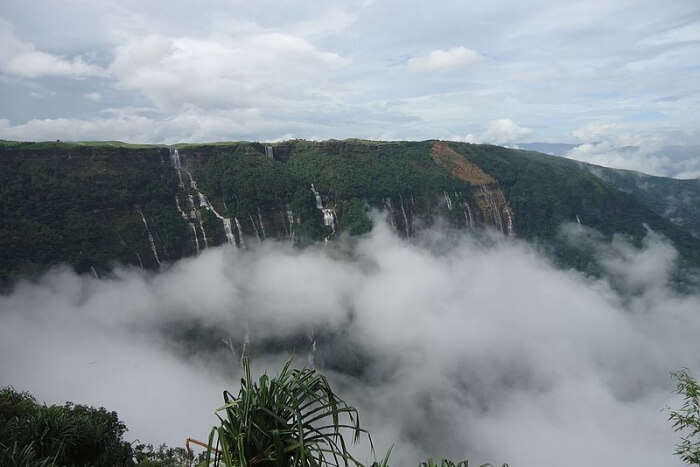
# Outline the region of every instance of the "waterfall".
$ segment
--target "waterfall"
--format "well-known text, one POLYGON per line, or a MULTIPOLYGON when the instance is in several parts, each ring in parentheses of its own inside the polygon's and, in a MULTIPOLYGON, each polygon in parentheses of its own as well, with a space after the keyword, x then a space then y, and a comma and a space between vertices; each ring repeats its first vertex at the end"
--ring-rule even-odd
POLYGON ((506 216, 506 220, 507 234, 508 236, 512 236, 514 232, 512 216, 512 212, 509 206, 506 205, 504 208, 504 212, 506 216))
POLYGON ((315 188, 313 182, 311 185, 311 189, 315 197, 317 209, 322 210, 323 210, 323 205, 321 197, 319 193, 315 188))
POLYGON ((232 230, 232 226, 231 219, 229 218, 223 218, 222 220, 224 227, 225 234, 227 239, 228 243, 236 245, 235 244, 235 238, 232 230))
POLYGON ((190 227, 192 232, 196 250, 196 251, 197 256, 200 252, 200 248, 198 239, 195 225, 190 222, 188 223, 190 227))
MULTIPOLYGON (((194 209, 194 203, 192 199, 190 203, 192 207, 192 209, 189 216, 185 213, 180 204, 177 195, 175 197, 176 205, 177 209, 181 216, 188 224, 193 234, 193 239, 196 252, 198 255, 200 252, 200 248, 196 230, 195 224, 191 221, 192 217, 198 217, 194 209)), ((202 230, 204 232, 203 227, 202 230)))
POLYGON ((183 219, 189 222, 189 219, 187 215, 181 207, 177 195, 175 196, 176 206, 176 207, 178 211, 183 219))
POLYGON ((447 192, 443 192, 445 202, 448 210, 451 211, 453 208, 452 200, 451 199, 447 192))
POLYGON ((475 227, 474 226, 473 218, 469 203, 467 201, 463 201, 463 205, 465 217, 465 223, 471 228, 475 227))
POLYGON ((391 227, 395 229, 396 228, 394 218, 393 207, 391 201, 392 200, 389 197, 385 198, 385 206, 389 214, 389 219, 391 227))
POLYGON ((177 173, 179 181, 179 185, 181 189, 185 188, 182 176, 182 169, 180 156, 178 150, 175 148, 171 148, 170 154, 171 156, 171 161, 173 166, 177 173))
POLYGON ((215 217, 221 221, 228 244, 236 244, 234 235, 232 229, 231 219, 223 216, 217 212, 205 194, 198 189, 198 185, 191 172, 182 166, 181 158, 177 149, 171 149, 171 161, 178 174, 181 189, 186 190, 182 175, 183 171, 187 175, 189 183, 189 189, 187 195, 190 208, 189 216, 182 208, 176 195, 176 204, 178 211, 183 218, 188 221, 193 232, 196 244, 195 247, 198 252, 200 248, 196 232, 196 227, 192 221, 197 220, 201 230, 204 243, 204 248, 208 248, 208 240, 199 209, 205 209, 214 214, 215 217), (198 207, 195 203, 194 197, 192 193, 196 194, 198 201, 198 207))
POLYGON ((208 248, 208 240, 205 229, 204 230, 203 222, 200 211, 196 211, 196 216, 198 220, 203 237, 204 244, 204 248, 208 248))
POLYGON ((400 199, 401 209, 403 215, 405 226, 405 232, 407 237, 411 237, 410 227, 407 216, 406 211, 404 207, 404 203, 402 195, 400 195, 400 199))
POLYGON ((136 209, 139 214, 146 229, 148 236, 148 238, 153 255, 157 264, 160 269, 161 267, 161 263, 159 259, 154 240, 145 217, 141 209, 140 208, 136 209))
POLYGON ((488 189, 483 185, 481 185, 480 188, 490 208, 494 224, 498 229, 501 233, 504 233, 502 217, 500 211, 496 202, 493 197, 493 191, 488 189))
POLYGON ((234 221, 236 226, 239 238, 239 247, 244 248, 245 248, 245 246, 243 234, 241 225, 237 217, 234 217, 234 221))
MULTIPOLYGON (((335 234, 336 230, 335 221, 336 223, 336 213, 334 208, 324 208, 321 196, 319 192, 315 188, 313 182, 311 185, 311 189, 315 197, 316 203, 316 207, 322 212, 323 216, 324 226, 332 228, 331 236, 335 234)), ((327 236, 326 241, 329 240, 327 236)))
POLYGON ((255 232, 258 239, 258 241, 262 242, 261 236, 257 226, 252 216, 253 215, 249 215, 249 218, 253 226, 255 232))
POLYGON ((137 258, 141 269, 143 270, 144 269, 143 262, 141 256, 138 252, 135 252, 137 258))
POLYGON ((274 154, 272 146, 268 146, 270 145, 266 146, 265 147, 265 153, 266 157, 272 160, 274 160, 274 154))
POLYGON ((294 218, 293 211, 289 209, 286 210, 287 218, 287 219, 289 223, 289 236, 293 241, 294 235, 294 218))
POLYGON ((100 278, 96 270, 93 265, 90 266, 91 272, 94 278, 99 280, 100 278))
POLYGON ((579 216, 577 214, 576 216, 576 220, 578 225, 581 225, 582 223, 579 216))
POLYGON ((261 208, 257 207, 257 215, 262 235, 263 240, 266 239, 267 236, 265 230, 263 220, 260 209, 261 208))

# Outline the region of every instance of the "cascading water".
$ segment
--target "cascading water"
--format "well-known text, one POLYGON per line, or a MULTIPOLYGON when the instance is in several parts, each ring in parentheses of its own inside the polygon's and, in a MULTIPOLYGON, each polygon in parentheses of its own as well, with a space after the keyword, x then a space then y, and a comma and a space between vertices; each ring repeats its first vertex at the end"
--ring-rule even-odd
POLYGON ((404 221, 405 231, 406 237, 410 237, 411 235, 411 227, 409 223, 408 218, 404 205, 404 201, 402 195, 400 195, 400 201, 401 209, 404 221))
POLYGON ((576 220, 578 225, 581 225, 582 223, 580 218, 577 214, 576 216, 576 220))
POLYGON ((294 217, 293 212, 291 209, 287 209, 286 212, 287 218, 289 225, 289 237, 292 241, 294 238, 294 217))
POLYGON ((262 235, 262 239, 265 240, 267 237, 266 232, 264 226, 262 215, 259 206, 257 209, 257 214, 258 220, 262 235))
POLYGON ((232 230, 232 226, 231 219, 229 218, 223 218, 223 222, 225 234, 227 239, 228 243, 233 244, 235 244, 235 237, 232 230))
POLYGON ((208 240, 201 215, 200 211, 196 211, 196 216, 198 220, 202 234, 205 248, 208 248, 208 240))
POLYGON ((241 248, 245 248, 245 246, 243 234, 241 225, 237 217, 234 217, 234 221, 237 229, 239 240, 239 247, 241 248))
POLYGON ((192 207, 189 217, 184 211, 181 207, 177 194, 175 197, 176 205, 177 209, 181 216, 188 224, 193 235, 193 240, 195 248, 196 253, 199 254, 200 252, 200 247, 195 224, 190 220, 193 218, 197 218, 197 215, 193 207, 194 205, 193 201, 190 203, 192 207))
MULTIPOLYGON (((336 213, 334 208, 324 208, 321 196, 319 192, 315 188, 313 182, 311 185, 311 189, 315 197, 316 203, 316 207, 323 213, 323 218, 324 226, 332 228, 331 236, 335 234, 336 230, 336 213)), ((329 237, 326 237, 326 241, 328 241, 329 237)))
POLYGON ((391 227, 395 229, 396 228, 394 218, 393 206, 390 198, 388 197, 386 198, 385 199, 385 206, 389 214, 389 220, 391 227))
POLYGON ((503 223, 500 211, 496 202, 493 196, 493 191, 486 188, 483 184, 480 187, 482 193, 486 200, 489 207, 494 225, 502 233, 504 233, 503 223))
POLYGON ((175 147, 170 149, 171 160, 172 164, 176 171, 178 176, 180 189, 184 189, 185 188, 182 176, 182 167, 179 152, 175 147))
POLYGON ((452 211, 453 207, 452 201, 450 197, 447 192, 443 192, 444 198, 446 205, 446 206, 449 211, 452 211))
POLYGON ((260 233, 256 224, 251 214, 249 217, 250 220, 257 237, 258 241, 262 242, 262 237, 261 239, 260 233))
POLYGON ((155 260, 160 270, 162 265, 159 258, 155 244, 154 239, 142 210, 138 207, 137 211, 139 214, 146 229, 150 246, 155 260))
POLYGON ((504 208, 504 212, 506 216, 506 220, 507 234, 508 236, 512 236, 514 231, 513 225, 512 214, 511 210, 509 206, 505 206, 504 208))
POLYGON ((190 227, 192 232, 195 245, 196 252, 197 256, 200 252, 200 248, 198 239, 195 225, 192 222, 188 223, 190 227))
MULTIPOLYGON (((232 230, 231 219, 223 216, 217 212, 209 201, 205 194, 198 190, 198 186, 191 172, 182 166, 181 159, 178 150, 174 149, 171 157, 174 167, 178 173, 181 188, 185 189, 181 173, 184 171, 188 177, 190 188, 197 195, 200 207, 196 207, 193 195, 188 193, 188 199, 190 206, 190 216, 188 217, 182 210, 176 196, 176 203, 179 211, 183 218, 187 220, 193 228, 197 251, 199 251, 199 246, 196 231, 196 227, 188 220, 195 219, 198 221, 201 230, 205 248, 208 248, 208 241, 201 214, 199 210, 203 208, 214 214, 222 223, 227 242, 236 245, 235 238, 232 230)), ((241 233, 241 244, 243 244, 241 233)))
POLYGON ((317 209, 321 210, 323 209, 323 205, 322 200, 320 194, 315 188, 314 184, 312 182, 311 187, 311 189, 315 197, 317 209))
POLYGON ((467 201, 463 201, 463 210, 465 217, 465 222, 470 228, 474 228, 474 223, 472 214, 470 206, 468 202, 467 201))

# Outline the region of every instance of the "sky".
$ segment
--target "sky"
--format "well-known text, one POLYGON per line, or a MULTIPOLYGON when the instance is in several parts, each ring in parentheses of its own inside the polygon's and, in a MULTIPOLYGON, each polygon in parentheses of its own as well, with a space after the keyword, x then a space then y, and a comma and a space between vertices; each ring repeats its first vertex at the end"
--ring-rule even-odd
POLYGON ((115 140, 162 143, 185 141, 358 138, 419 140, 435 138, 515 146, 524 142, 564 142, 582 146, 566 155, 581 160, 681 178, 700 177, 700 133, 696 123, 700 100, 700 4, 695 0, 634 0, 439 2, 366 0, 350 1, 171 1, 3 0, 0 11, 0 138, 26 140, 115 140))
MULTIPOLYGON (((607 243, 594 231, 577 224, 564 225, 559 234, 573 245, 590 247, 606 272, 601 279, 558 268, 523 241, 501 236, 478 238, 437 226, 423 231, 410 242, 399 237, 377 216, 374 231, 357 239, 346 238, 301 250, 285 242, 266 241, 243 251, 226 244, 170 265, 158 275, 131 268, 118 268, 114 275, 100 280, 59 267, 35 281, 21 283, 0 299, 0 386, 11 384, 50 404, 69 400, 114 409, 129 428, 127 439, 181 446, 187 436, 206 441, 225 388, 236 394, 241 371, 237 360, 246 341, 254 372, 274 374, 291 354, 297 367, 318 364, 340 396, 359 409, 361 424, 371 432, 379 457, 393 445, 391 466, 415 465, 429 457, 467 459, 474 465, 507 463, 521 467, 574 466, 683 466, 673 450, 680 438, 668 420, 669 409, 681 407, 670 372, 686 367, 697 377, 700 373, 700 294, 679 295, 668 285, 679 254, 667 240, 651 232, 637 248, 620 236, 607 243)), ((355 452, 363 460, 370 458, 366 444, 355 452)))

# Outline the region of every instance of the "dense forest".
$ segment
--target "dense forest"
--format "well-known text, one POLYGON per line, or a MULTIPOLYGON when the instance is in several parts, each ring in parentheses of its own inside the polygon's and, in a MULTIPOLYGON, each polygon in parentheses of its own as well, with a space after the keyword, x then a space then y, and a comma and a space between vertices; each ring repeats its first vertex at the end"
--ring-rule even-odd
POLYGON ((4 257, 0 267, 0 281, 5 287, 22 275, 32 276, 63 262, 81 273, 106 274, 118 263, 155 270, 178 258, 195 255, 201 249, 228 242, 242 248, 267 239, 291 241, 301 246, 346 234, 361 235, 372 229, 371 209, 382 210, 400 235, 409 238, 441 216, 455 228, 490 228, 534 242, 562 264, 595 273, 596 267, 590 252, 561 238, 559 228, 563 222, 576 222, 595 229, 608 238, 616 233, 625 234, 638 244, 649 228, 670 238, 678 248, 686 267, 700 265, 700 240, 684 227, 662 216, 657 199, 629 189, 623 191, 580 164, 563 158, 495 146, 439 142, 315 141, 294 140, 271 144, 245 142, 164 146, 123 144, 118 142, 42 143, 0 142, 0 216, 0 248, 4 257))

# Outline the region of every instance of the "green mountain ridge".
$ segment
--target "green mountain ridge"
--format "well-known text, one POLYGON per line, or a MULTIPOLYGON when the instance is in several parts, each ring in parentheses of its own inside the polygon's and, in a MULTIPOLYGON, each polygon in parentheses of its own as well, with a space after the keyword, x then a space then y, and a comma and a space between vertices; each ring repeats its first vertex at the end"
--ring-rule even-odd
POLYGON ((20 276, 39 274, 54 264, 67 263, 80 273, 106 274, 118 263, 152 269, 226 241, 240 247, 268 239, 288 240, 303 245, 336 237, 344 231, 356 236, 372 229, 368 208, 382 209, 400 236, 411 237, 441 216, 457 229, 479 229, 485 226, 531 241, 550 251, 561 264, 595 272, 590 254, 566 243, 558 234, 562 222, 579 222, 600 231, 606 237, 622 232, 638 243, 647 234, 647 226, 671 239, 679 250, 685 266, 700 265, 700 241, 691 234, 692 225, 676 225, 664 216, 661 208, 635 190, 615 188, 623 182, 609 174, 603 178, 578 162, 535 152, 509 149, 496 146, 436 141, 408 142, 352 140, 321 141, 294 140, 274 143, 226 142, 205 144, 137 145, 114 142, 0 142, 1 211, 0 248, 3 253, 0 280, 7 285, 20 276))

